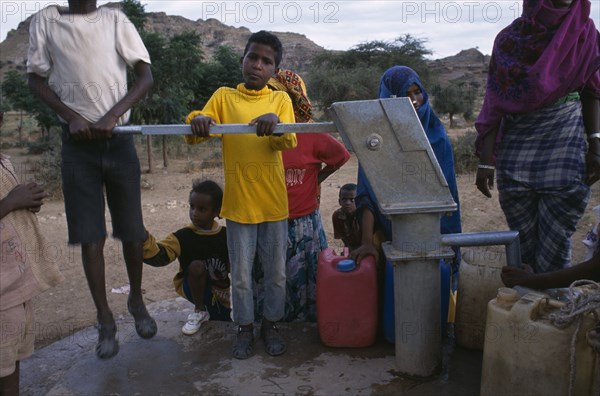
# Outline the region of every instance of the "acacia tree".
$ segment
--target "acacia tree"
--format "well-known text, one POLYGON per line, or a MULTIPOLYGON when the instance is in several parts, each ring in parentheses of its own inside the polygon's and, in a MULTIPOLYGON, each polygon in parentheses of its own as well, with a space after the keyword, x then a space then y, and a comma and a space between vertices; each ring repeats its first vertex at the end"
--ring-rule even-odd
MULTIPOLYGON (((145 6, 141 4, 139 0, 123 0, 121 3, 121 9, 127 16, 129 20, 133 23, 148 49, 148 44, 145 38, 145 29, 144 25, 147 18, 147 14, 145 11, 145 6)), ((146 138, 146 148, 148 163, 148 169, 149 173, 153 173, 153 163, 152 138, 149 134, 146 138)), ((132 109, 130 121, 136 124, 144 124, 145 118, 138 116, 144 112, 140 112, 140 103, 132 109)), ((129 82, 133 81, 133 73, 128 70, 128 80, 129 82)), ((149 51, 151 59, 153 59, 151 51, 149 51)), ((153 73, 153 75, 156 82, 156 78, 153 73)))
POLYGON ((121 8, 123 12, 127 15, 128 19, 132 22, 138 31, 143 31, 144 27, 147 17, 145 10, 145 6, 141 4, 139 0, 123 0, 121 4, 121 8))
POLYGON ((329 107, 334 101, 343 101, 376 98, 378 94, 379 80, 383 72, 393 65, 404 65, 410 67, 419 73, 422 80, 426 82, 429 76, 424 56, 432 52, 425 47, 425 40, 418 39, 410 35, 404 35, 392 41, 372 41, 357 45, 347 51, 326 51, 315 58, 307 74, 307 82, 311 96, 321 109, 329 107))
POLYGON ((202 108, 203 106, 217 88, 225 86, 235 88, 242 80, 242 75, 240 65, 240 54, 237 54, 230 46, 219 46, 215 52, 212 60, 201 65, 197 70, 196 80, 188 82, 193 86, 194 94, 194 100, 192 104, 192 108, 202 108))
MULTIPOLYGON (((151 67, 154 79, 154 86, 148 96, 135 106, 132 113, 132 122, 138 124, 166 124, 181 123, 194 98, 194 88, 190 81, 195 81, 202 63, 203 55, 200 47, 201 43, 200 36, 194 32, 185 32, 168 38, 156 32, 149 32, 144 29, 144 25, 146 18, 145 7, 137 0, 124 0, 123 5, 123 10, 134 24, 138 30, 152 60, 151 67)), ((153 172, 152 151, 152 136, 146 136, 149 172, 153 172)), ((167 136, 162 136, 163 165, 168 167, 167 142, 167 136)))
POLYGON ((15 70, 11 70, 6 74, 2 84, 3 95, 12 107, 12 109, 20 112, 20 119, 18 127, 18 138, 20 144, 23 140, 22 134, 23 124, 23 113, 29 108, 32 97, 23 78, 23 76, 15 70))
MULTIPOLYGON (((151 67, 154 78, 154 86, 150 95, 140 102, 134 112, 134 122, 142 122, 150 124, 181 124, 195 99, 195 85, 203 65, 202 59, 201 42, 199 35, 194 32, 185 32, 168 39, 158 33, 143 33, 143 39, 152 59, 151 67)), ((163 157, 164 165, 168 166, 167 153, 167 136, 163 136, 163 157)))
MULTIPOLYGON (((157 32, 148 32, 143 29, 146 16, 143 5, 136 0, 125 0, 122 8, 138 29, 152 60, 151 68, 154 79, 154 85, 149 95, 134 107, 132 113, 132 123, 141 124, 180 124, 191 109, 201 108, 216 89, 222 86, 235 87, 241 80, 240 55, 227 45, 218 47, 212 60, 205 63, 200 35, 193 31, 184 32, 168 38, 157 32)), ((163 135, 162 142, 164 167, 168 166, 167 143, 171 138, 163 135)), ((151 137, 147 136, 147 143, 150 173, 153 169, 152 162, 151 137)))
POLYGON ((28 113, 33 115, 38 125, 42 131, 42 135, 48 140, 51 127, 59 124, 57 117, 53 111, 36 97, 32 93, 28 87, 26 80, 26 75, 15 70, 11 70, 6 74, 2 84, 2 90, 3 96, 11 105, 14 110, 20 111, 21 115, 20 123, 18 128, 19 138, 19 142, 23 141, 22 133, 23 113, 28 113))
POLYGON ((435 96, 433 106, 438 113, 449 115, 450 123, 451 128, 455 126, 454 119, 454 115, 459 114, 468 115, 473 112, 474 100, 475 98, 473 85, 469 88, 465 83, 450 82, 450 84, 444 87, 435 87, 433 91, 435 96))

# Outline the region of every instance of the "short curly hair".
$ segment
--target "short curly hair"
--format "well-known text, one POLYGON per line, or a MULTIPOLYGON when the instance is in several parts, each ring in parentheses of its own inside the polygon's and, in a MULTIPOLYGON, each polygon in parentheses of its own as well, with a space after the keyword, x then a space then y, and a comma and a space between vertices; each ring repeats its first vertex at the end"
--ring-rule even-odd
POLYGON ((245 47, 243 56, 245 56, 247 53, 251 44, 254 43, 267 45, 273 49, 275 53, 275 67, 279 67, 282 60, 283 54, 283 47, 281 42, 277 36, 267 31, 262 30, 252 34, 249 38, 245 47))
POLYGON ((197 193, 209 195, 211 199, 216 212, 220 212, 222 204, 223 198, 223 191, 219 184, 211 180, 203 180, 197 179, 193 181, 192 189, 189 193, 197 193))
POLYGON ((342 191, 356 191, 357 189, 357 185, 353 183, 347 183, 342 186, 339 191, 339 196, 341 199, 341 195, 342 191))

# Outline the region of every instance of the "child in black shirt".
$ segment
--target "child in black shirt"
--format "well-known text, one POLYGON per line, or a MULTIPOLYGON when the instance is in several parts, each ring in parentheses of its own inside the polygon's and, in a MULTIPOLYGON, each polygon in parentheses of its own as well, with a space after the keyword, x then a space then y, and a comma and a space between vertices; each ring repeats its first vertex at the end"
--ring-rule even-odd
POLYGON ((204 322, 210 319, 230 321, 231 306, 230 301, 230 284, 229 275, 230 269, 227 246, 226 229, 214 220, 219 214, 222 202, 223 192, 218 184, 210 180, 204 181, 195 180, 189 198, 189 213, 191 224, 169 235, 159 242, 149 233, 144 245, 144 262, 155 267, 166 266, 178 257, 180 268, 173 281, 177 293, 195 305, 195 311, 188 316, 188 320, 181 330, 186 335, 195 334, 204 322))

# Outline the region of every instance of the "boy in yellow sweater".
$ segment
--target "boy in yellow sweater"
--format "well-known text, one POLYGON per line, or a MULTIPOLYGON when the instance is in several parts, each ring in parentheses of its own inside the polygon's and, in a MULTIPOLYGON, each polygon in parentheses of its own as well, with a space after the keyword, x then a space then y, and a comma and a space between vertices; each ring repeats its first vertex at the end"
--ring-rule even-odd
POLYGON ((234 358, 245 359, 253 355, 253 298, 251 274, 255 256, 261 262, 265 273, 264 319, 261 326, 261 333, 267 354, 274 356, 283 354, 287 347, 275 324, 284 316, 286 285, 285 265, 286 257, 288 205, 281 150, 294 148, 297 144, 295 134, 273 135, 274 128, 279 122, 292 123, 295 119, 291 100, 285 92, 271 90, 266 86, 282 59, 282 44, 276 36, 263 30, 251 35, 246 45, 241 64, 244 83, 239 84, 236 89, 223 87, 215 92, 201 111, 192 111, 185 121, 191 124, 193 136, 186 136, 186 141, 192 145, 208 138, 211 124, 223 124, 249 123, 256 126, 256 135, 231 134, 222 136, 222 147, 225 178, 225 189, 221 217, 226 219, 228 247, 231 266, 233 316, 238 328, 232 351, 234 358))

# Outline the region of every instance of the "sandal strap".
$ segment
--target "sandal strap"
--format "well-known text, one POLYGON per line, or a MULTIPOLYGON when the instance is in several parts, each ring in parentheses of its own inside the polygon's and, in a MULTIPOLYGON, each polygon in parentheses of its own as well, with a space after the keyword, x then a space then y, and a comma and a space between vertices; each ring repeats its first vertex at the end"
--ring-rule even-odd
POLYGON ((263 340, 264 340, 267 353, 272 356, 277 356, 283 354, 286 350, 286 345, 277 325, 273 322, 262 326, 261 331, 263 340))

